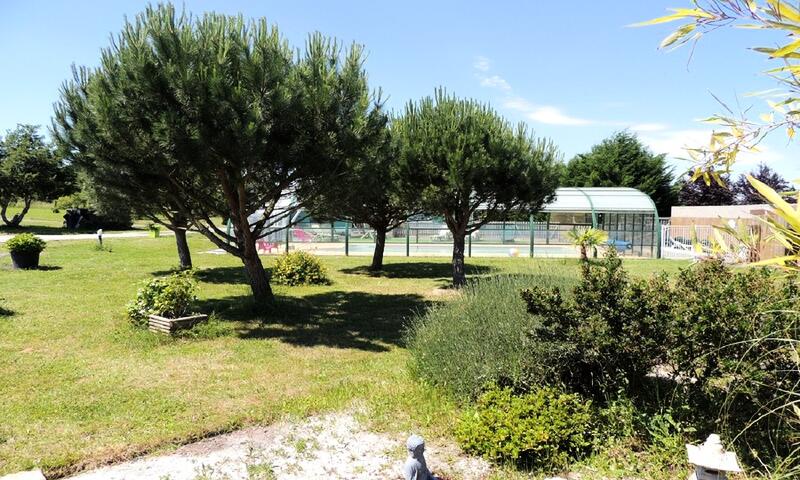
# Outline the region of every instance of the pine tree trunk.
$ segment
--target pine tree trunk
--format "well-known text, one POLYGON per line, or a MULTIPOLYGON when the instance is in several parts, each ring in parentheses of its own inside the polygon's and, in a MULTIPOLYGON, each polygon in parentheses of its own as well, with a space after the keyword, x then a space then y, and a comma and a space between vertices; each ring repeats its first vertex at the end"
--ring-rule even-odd
POLYGON ((260 304, 270 303, 274 298, 269 282, 268 276, 258 255, 254 244, 251 248, 245 248, 245 253, 242 258, 247 276, 255 301, 260 304))
POLYGON ((383 260, 387 233, 385 227, 376 228, 376 241, 370 271, 380 271, 383 267, 383 260))
POLYGON ((179 226, 174 229, 174 232, 181 271, 182 270, 192 269, 192 262, 191 255, 187 241, 186 228, 185 226, 179 226))
POLYGON ((453 251, 452 255, 453 277, 453 287, 460 288, 466 284, 465 266, 464 262, 465 250, 465 238, 466 234, 463 232, 453 232, 453 251))

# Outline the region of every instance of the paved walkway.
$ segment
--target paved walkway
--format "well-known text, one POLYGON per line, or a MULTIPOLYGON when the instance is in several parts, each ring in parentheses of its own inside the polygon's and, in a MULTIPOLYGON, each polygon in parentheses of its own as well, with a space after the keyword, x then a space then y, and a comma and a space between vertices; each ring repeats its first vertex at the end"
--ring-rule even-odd
MULTIPOLYGON (((47 242, 54 241, 87 240, 97 240, 97 233, 82 233, 70 234, 66 233, 54 235, 50 234, 36 235, 47 242)), ((149 232, 132 230, 133 231, 127 231, 107 233, 102 234, 104 239, 113 238, 136 238, 149 236, 149 232)), ((0 245, 14 236, 16 234, 0 234, 0 245)), ((167 232, 162 231, 160 236, 167 236, 172 235, 172 232, 167 231, 167 232)))

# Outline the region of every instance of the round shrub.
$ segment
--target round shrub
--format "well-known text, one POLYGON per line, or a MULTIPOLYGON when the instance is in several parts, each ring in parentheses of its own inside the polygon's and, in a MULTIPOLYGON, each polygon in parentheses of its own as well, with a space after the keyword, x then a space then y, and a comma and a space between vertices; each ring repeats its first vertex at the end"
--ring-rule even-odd
POLYGON ((317 257, 304 251, 296 251, 282 255, 278 258, 272 272, 272 280, 277 283, 290 286, 305 285, 326 285, 330 283, 326 270, 317 257))
POLYGON ((46 248, 46 242, 40 238, 30 233, 23 233, 15 236, 8 240, 5 245, 8 250, 13 253, 30 254, 35 253, 39 253, 46 248))
POLYGON ((519 388, 538 384, 541 374, 531 337, 528 333, 538 324, 538 318, 528 314, 519 293, 524 286, 539 283, 557 285, 565 280, 536 276, 519 275, 490 277, 467 285, 457 298, 444 304, 434 306, 412 319, 407 335, 407 344, 413 355, 412 368, 417 375, 430 383, 444 388, 461 400, 474 400, 486 385, 492 383, 519 388))
POLYGON ((592 437, 592 413, 591 402, 585 402, 577 395, 564 393, 552 388, 539 388, 521 396, 514 395, 510 388, 501 389, 494 387, 485 392, 474 407, 465 411, 456 429, 456 436, 465 452, 477 454, 494 461, 511 462, 535 468, 547 468, 562 467, 590 450, 592 437))
POLYGON ((196 298, 196 283, 189 272, 180 272, 167 277, 160 277, 147 281, 137 292, 136 298, 127 305, 127 314, 134 325, 143 327, 147 325, 149 315, 157 315, 170 318, 177 318, 189 315, 191 307, 196 298))

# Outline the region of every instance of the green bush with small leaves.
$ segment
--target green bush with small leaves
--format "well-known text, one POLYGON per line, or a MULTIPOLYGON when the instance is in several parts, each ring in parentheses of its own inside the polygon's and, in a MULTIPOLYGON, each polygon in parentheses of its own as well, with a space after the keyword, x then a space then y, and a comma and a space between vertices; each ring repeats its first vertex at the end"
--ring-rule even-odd
POLYGON ((330 282, 325 268, 317 257, 309 253, 302 251, 295 251, 283 255, 278 258, 272 272, 272 279, 275 283, 292 286, 305 285, 328 285, 330 282))
POLYGON ((742 453, 740 458, 754 466, 765 461, 766 453, 775 459, 789 454, 797 435, 791 422, 783 420, 788 407, 777 402, 777 392, 800 384, 799 356, 790 343, 800 333, 800 285, 796 277, 783 278, 763 268, 732 270, 719 259, 708 259, 681 270, 673 281, 661 275, 647 280, 629 279, 615 253, 611 250, 601 264, 583 266, 582 281, 570 292, 533 286, 521 292, 529 311, 538 321, 527 338, 534 358, 547 369, 541 380, 545 385, 559 385, 602 403, 621 396, 635 400, 639 406, 650 409, 666 400, 677 420, 701 431, 717 431, 734 438, 742 453), (757 420, 758 428, 749 428, 757 420))
POLYGON ((177 318, 190 315, 192 306, 196 299, 197 286, 190 272, 180 272, 166 277, 160 277, 147 281, 137 292, 136 298, 127 305, 127 313, 132 323, 137 326, 143 327, 147 326, 149 314, 172 318, 177 318))
POLYGON ((46 242, 40 238, 30 233, 24 233, 14 236, 5 243, 5 246, 10 252, 15 253, 27 254, 32 253, 38 253, 42 251, 46 248, 46 242))
POLYGON ((565 466, 589 451, 592 445, 592 407, 590 401, 585 401, 578 395, 564 393, 556 389, 547 387, 535 389, 524 395, 515 395, 510 388, 501 389, 493 386, 484 392, 475 406, 465 411, 456 428, 456 438, 466 452, 480 455, 492 461, 509 462, 535 468, 551 469, 565 466))

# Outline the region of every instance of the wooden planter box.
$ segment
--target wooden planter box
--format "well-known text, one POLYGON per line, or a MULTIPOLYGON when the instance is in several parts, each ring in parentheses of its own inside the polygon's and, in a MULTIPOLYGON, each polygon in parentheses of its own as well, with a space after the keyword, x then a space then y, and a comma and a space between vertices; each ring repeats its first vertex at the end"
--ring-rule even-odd
POLYGON ((208 316, 204 314, 198 314, 185 317, 175 318, 167 318, 156 315, 149 315, 148 328, 151 331, 160 333, 171 334, 179 330, 191 328, 191 327, 208 319, 208 316))

